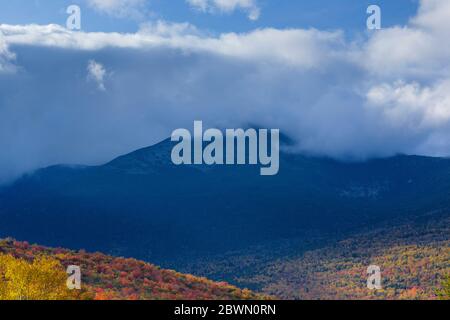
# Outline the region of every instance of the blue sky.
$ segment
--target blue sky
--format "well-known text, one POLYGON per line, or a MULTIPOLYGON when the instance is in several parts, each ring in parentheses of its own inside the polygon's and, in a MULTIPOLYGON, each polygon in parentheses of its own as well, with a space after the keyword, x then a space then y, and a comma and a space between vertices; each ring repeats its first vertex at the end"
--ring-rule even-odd
POLYGON ((194 9, 184 0, 152 0, 147 2, 145 6, 148 11, 146 15, 140 19, 121 18, 113 17, 95 10, 83 0, 0 0, 0 22, 10 24, 26 24, 33 23, 44 24, 55 23, 64 25, 67 16, 65 10, 69 4, 79 4, 83 11, 83 31, 108 31, 131 32, 136 31, 142 21, 161 19, 176 22, 189 22, 200 28, 219 33, 224 32, 243 32, 265 27, 284 28, 344 29, 351 33, 361 31, 365 28, 365 11, 369 4, 377 4, 381 6, 383 14, 383 26, 387 27, 399 24, 405 25, 408 20, 417 10, 418 0, 338 0, 317 0, 313 1, 299 0, 259 0, 258 5, 261 11, 259 19, 255 21, 250 21, 242 10, 226 13, 217 12, 212 14, 204 13, 194 9))

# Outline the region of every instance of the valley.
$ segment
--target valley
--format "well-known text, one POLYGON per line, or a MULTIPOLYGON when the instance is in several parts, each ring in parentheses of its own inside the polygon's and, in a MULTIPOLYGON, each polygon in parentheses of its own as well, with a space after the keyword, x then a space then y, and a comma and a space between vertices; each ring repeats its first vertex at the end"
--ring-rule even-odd
POLYGON ((261 246, 238 252, 230 252, 225 255, 198 260, 188 266, 179 267, 184 271, 212 278, 222 278, 231 283, 285 299, 327 300, 342 299, 387 299, 391 300, 412 299, 437 300, 441 285, 450 274, 450 214, 441 212, 381 226, 351 235, 340 240, 330 240, 314 249, 302 248, 300 238, 296 241, 288 240, 284 243, 261 246), (366 270, 369 265, 381 266, 382 290, 372 291, 366 288, 367 277, 366 270))

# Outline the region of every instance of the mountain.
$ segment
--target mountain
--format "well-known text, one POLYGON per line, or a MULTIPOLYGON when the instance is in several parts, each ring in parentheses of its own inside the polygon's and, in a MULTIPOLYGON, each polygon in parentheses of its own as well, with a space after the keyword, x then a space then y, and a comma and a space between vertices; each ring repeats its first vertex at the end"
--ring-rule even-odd
POLYGON ((448 209, 450 204, 450 159, 413 156, 398 156, 361 162, 346 162, 292 153, 285 147, 280 156, 280 173, 276 176, 260 176, 258 166, 176 166, 171 163, 170 154, 173 144, 167 140, 154 146, 136 151, 100 166, 54 166, 28 174, 0 191, 0 236, 9 236, 51 246, 61 246, 73 249, 82 248, 151 261, 170 267, 178 265, 180 261, 188 262, 198 257, 208 256, 289 239, 301 239, 301 245, 311 249, 330 240, 341 239, 353 232, 403 217, 414 217, 425 213, 448 209))
POLYGON ((8 260, 8 264, 3 264, 0 258, 0 277, 5 277, 3 268, 11 268, 14 263, 30 263, 39 258, 49 259, 52 269, 52 277, 44 277, 50 270, 40 268, 35 264, 23 269, 39 272, 41 277, 30 274, 25 274, 26 279, 20 278, 15 272, 8 294, 13 294, 14 289, 20 291, 21 298, 31 293, 34 299, 55 299, 48 290, 52 287, 67 291, 60 299, 65 300, 69 299, 98 300, 159 300, 163 299, 176 300, 248 300, 267 299, 271 297, 256 294, 248 290, 242 290, 223 282, 220 283, 186 274, 182 274, 171 270, 164 270, 151 264, 136 260, 109 256, 101 253, 88 253, 84 251, 73 251, 61 248, 52 248, 36 245, 31 245, 27 242, 19 242, 12 239, 0 240, 0 256, 13 256, 16 260, 8 260), (69 292, 66 288, 66 267, 74 265, 80 267, 81 275, 81 291, 73 291, 69 292), (35 290, 42 286, 42 291, 35 290))

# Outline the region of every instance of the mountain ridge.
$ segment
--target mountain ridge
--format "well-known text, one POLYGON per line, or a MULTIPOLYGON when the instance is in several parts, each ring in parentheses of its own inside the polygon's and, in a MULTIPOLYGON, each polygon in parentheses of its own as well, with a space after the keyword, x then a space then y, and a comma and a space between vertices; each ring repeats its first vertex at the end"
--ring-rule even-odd
POLYGON ((0 227, 0 234, 17 237, 44 244, 116 253, 157 262, 183 256, 200 255, 239 249, 263 242, 296 237, 313 231, 324 234, 349 231, 404 215, 411 215, 448 207, 450 203, 450 160, 417 156, 400 156, 355 163, 348 163, 326 158, 280 152, 280 174, 272 177, 260 177, 256 166, 174 166, 170 160, 170 150, 173 143, 166 139, 161 143, 126 154, 100 166, 81 167, 52 166, 25 176, 0 192, 0 216, 5 222, 0 227))

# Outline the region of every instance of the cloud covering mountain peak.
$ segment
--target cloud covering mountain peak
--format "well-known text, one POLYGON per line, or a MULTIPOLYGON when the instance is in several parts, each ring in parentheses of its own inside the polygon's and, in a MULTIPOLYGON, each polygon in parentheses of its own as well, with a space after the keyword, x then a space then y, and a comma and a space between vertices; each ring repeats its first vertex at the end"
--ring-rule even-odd
POLYGON ((58 163, 100 163, 137 148, 149 145, 165 138, 176 128, 189 126, 194 120, 202 120, 209 126, 234 128, 251 123, 270 128, 277 128, 295 140, 298 151, 351 159, 406 153, 433 155, 450 155, 450 47, 446 45, 450 32, 450 6, 446 0, 422 0, 418 13, 407 26, 396 26, 371 33, 359 40, 349 41, 343 31, 324 31, 313 29, 259 29, 246 33, 226 33, 215 35, 199 30, 188 23, 180 24, 161 21, 144 25, 137 33, 72 32, 58 25, 0 25, 0 147, 3 151, 0 157, 0 179, 6 180, 38 167, 58 163), (89 77, 89 70, 106 72, 94 73, 103 77, 89 77), (108 90, 98 90, 100 85, 108 90))

